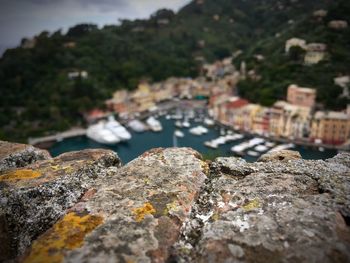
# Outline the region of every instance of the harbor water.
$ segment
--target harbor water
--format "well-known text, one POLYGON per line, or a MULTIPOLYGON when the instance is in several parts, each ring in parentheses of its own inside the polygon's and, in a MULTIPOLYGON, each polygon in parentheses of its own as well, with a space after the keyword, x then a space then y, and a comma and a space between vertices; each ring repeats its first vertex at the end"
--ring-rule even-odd
MULTIPOLYGON (((175 120, 168 120, 164 117, 159 118, 163 126, 163 130, 157 133, 150 131, 146 131, 142 133, 136 133, 129 130, 133 136, 130 141, 122 142, 112 146, 100 144, 90 139, 85 136, 81 136, 64 140, 60 142, 55 143, 49 150, 53 157, 65 152, 96 148, 101 148, 110 149, 117 152, 124 164, 134 159, 144 153, 144 152, 153 148, 164 147, 173 147, 174 142, 173 137, 174 131, 178 129, 175 125, 175 120)), ((247 136, 240 140, 221 145, 216 149, 211 149, 204 145, 204 142, 220 137, 220 130, 217 126, 209 129, 209 133, 199 136, 194 135, 189 132, 189 128, 183 128, 179 129, 186 135, 182 138, 176 138, 176 143, 178 147, 190 147, 198 151, 204 155, 204 157, 209 159, 218 156, 234 156, 234 154, 230 151, 231 147, 248 140, 252 138, 247 136)), ((299 151, 304 159, 325 159, 330 158, 337 154, 337 150, 328 150, 320 151, 316 148, 297 146, 291 149, 299 151)), ((246 154, 241 157, 250 162, 256 161, 258 158, 246 154)), ((194 123, 192 120, 191 127, 202 125, 201 123, 194 123)))

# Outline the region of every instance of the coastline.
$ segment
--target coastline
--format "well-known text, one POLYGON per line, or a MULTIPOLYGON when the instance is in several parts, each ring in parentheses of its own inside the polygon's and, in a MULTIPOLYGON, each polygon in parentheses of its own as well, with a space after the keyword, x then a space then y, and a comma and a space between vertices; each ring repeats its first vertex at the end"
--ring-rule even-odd
MULTIPOLYGON (((215 119, 215 126, 226 129, 229 129, 237 132, 243 135, 250 136, 255 136, 270 140, 275 142, 282 143, 292 143, 296 145, 301 146, 309 147, 317 149, 321 147, 325 149, 343 151, 350 151, 350 145, 341 145, 319 144, 311 142, 307 140, 293 140, 286 138, 277 137, 273 136, 268 136, 260 134, 248 132, 247 131, 234 129, 231 125, 225 124, 215 119)), ((74 128, 48 136, 39 137, 35 138, 29 138, 28 143, 34 146, 44 149, 48 149, 52 147, 56 142, 59 142, 65 139, 77 137, 86 135, 86 129, 79 127, 74 127, 74 128)), ((150 116, 155 115, 161 116, 167 114, 171 111, 175 109, 179 108, 183 110, 184 108, 189 109, 200 108, 204 109, 205 104, 201 101, 191 100, 181 100, 179 101, 168 101, 161 103, 157 105, 158 109, 153 112, 142 112, 137 119, 141 119, 142 120, 150 116)), ((120 122, 122 125, 126 125, 130 119, 121 119, 120 122)))

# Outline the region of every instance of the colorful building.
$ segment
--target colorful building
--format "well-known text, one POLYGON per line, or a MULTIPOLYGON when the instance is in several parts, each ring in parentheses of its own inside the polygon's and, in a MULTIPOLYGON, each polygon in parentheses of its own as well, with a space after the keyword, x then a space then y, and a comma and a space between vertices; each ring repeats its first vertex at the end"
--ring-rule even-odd
POLYGON ((307 65, 311 65, 316 64, 323 60, 324 59, 326 55, 327 45, 322 43, 311 43, 307 45, 306 50, 307 51, 304 58, 304 63, 307 65))
POLYGON ((284 101, 277 101, 271 109, 270 113, 270 117, 269 130, 271 135, 278 137, 293 139, 304 139, 308 137, 310 130, 311 108, 302 106, 294 105, 284 101))
POLYGON ((350 114, 345 112, 325 111, 318 111, 315 115, 312 122, 311 131, 311 140, 316 142, 319 141, 326 144, 331 144, 338 145, 343 143, 350 139, 350 114))
POLYGON ((293 84, 288 87, 287 96, 287 100, 290 104, 304 107, 308 107, 313 108, 315 104, 316 96, 316 91, 315 89, 299 87, 293 84))

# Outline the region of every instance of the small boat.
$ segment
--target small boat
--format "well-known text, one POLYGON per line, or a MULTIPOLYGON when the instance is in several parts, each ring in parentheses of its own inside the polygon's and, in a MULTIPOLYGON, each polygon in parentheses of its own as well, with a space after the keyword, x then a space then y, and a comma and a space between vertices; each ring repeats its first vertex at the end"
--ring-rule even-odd
POLYGON ((109 115, 108 120, 105 124, 105 128, 109 130, 123 141, 130 140, 132 136, 131 135, 127 130, 126 128, 122 126, 119 122, 115 120, 114 116, 110 116, 109 115))
POLYGON ((138 132, 144 132, 146 129, 147 128, 145 124, 142 122, 136 119, 131 121, 128 124, 128 125, 133 131, 138 132))
POLYGON ((198 136, 208 133, 208 129, 200 125, 190 129, 189 131, 190 133, 198 136))
POLYGON ((259 152, 264 152, 268 150, 268 147, 264 145, 259 145, 257 146, 253 149, 259 152))
POLYGON ((208 132, 209 130, 203 126, 199 125, 198 127, 197 125, 197 129, 199 129, 202 133, 203 134, 209 133, 208 132))
POLYGON ((163 130, 161 123, 156 119, 152 116, 150 117, 146 120, 146 124, 150 127, 151 130, 155 132, 159 132, 163 130))
POLYGON ((212 119, 206 118, 204 120, 204 124, 208 126, 213 126, 215 123, 212 119))
POLYGON ((179 130, 176 130, 174 133, 176 137, 180 137, 181 138, 185 136, 183 132, 179 130))
POLYGON ((248 144, 246 142, 241 144, 240 144, 232 147, 231 150, 232 152, 239 153, 243 152, 248 148, 249 148, 248 144))
POLYGON ((182 124, 183 127, 188 128, 190 127, 190 124, 186 119, 182 124))
POLYGON ((251 150, 246 153, 250 156, 256 157, 259 156, 259 153, 258 153, 254 151, 251 150))
POLYGON ((90 139, 102 144, 111 145, 113 145, 119 142, 120 142, 120 138, 117 136, 115 134, 105 127, 105 123, 103 122, 99 122, 99 123, 89 126, 87 130, 86 136, 90 139))
POLYGON ((175 126, 179 128, 182 128, 183 125, 181 121, 180 122, 179 120, 175 122, 175 126))
POLYGON ((226 134, 225 130, 226 129, 222 128, 220 130, 220 135, 223 136, 226 134))
POLYGON ((222 136, 220 137, 219 137, 216 139, 212 141, 219 145, 225 144, 226 142, 226 138, 222 136))
POLYGON ((195 128, 191 128, 189 131, 191 134, 199 136, 202 135, 202 131, 199 129, 197 128, 199 127, 193 127, 195 128))
POLYGON ((318 149, 320 152, 324 152, 325 150, 325 148, 323 147, 318 147, 318 149))
POLYGON ((218 147, 218 145, 212 141, 207 141, 203 144, 206 146, 210 148, 217 149, 218 147))
POLYGON ((171 118, 171 116, 169 115, 167 115, 165 116, 166 120, 172 119, 171 118))
POLYGON ((265 142, 265 140, 261 138, 255 138, 251 139, 248 143, 249 143, 249 147, 253 147, 260 144, 265 142))
POLYGON ((277 144, 273 142, 266 142, 265 145, 270 148, 275 146, 277 144))
POLYGON ((178 109, 177 109, 175 114, 170 117, 173 119, 179 120, 182 119, 183 116, 182 115, 181 111, 178 109))

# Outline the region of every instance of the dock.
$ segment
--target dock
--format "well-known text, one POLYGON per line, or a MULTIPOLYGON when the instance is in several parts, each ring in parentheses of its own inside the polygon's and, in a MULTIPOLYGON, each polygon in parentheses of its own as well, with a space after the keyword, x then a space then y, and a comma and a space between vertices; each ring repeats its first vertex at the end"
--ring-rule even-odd
POLYGON ((45 144, 62 141, 63 140, 69 138, 86 135, 86 129, 80 128, 75 128, 77 129, 73 129, 52 135, 46 136, 45 137, 31 138, 28 139, 28 143, 32 145, 38 145, 45 144))

